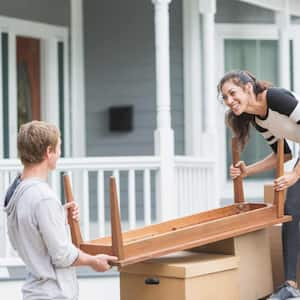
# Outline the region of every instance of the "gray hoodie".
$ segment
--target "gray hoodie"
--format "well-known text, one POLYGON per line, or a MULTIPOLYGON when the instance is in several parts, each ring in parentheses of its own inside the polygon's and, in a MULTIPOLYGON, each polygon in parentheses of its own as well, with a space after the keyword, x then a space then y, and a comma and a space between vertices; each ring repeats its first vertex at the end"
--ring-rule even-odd
POLYGON ((78 298, 78 289, 75 268, 70 267, 78 256, 78 249, 71 243, 68 230, 64 209, 54 193, 50 188, 46 182, 36 178, 27 179, 22 181, 17 178, 8 190, 5 202, 5 210, 7 214, 7 222, 8 232, 11 243, 25 263, 28 272, 28 276, 22 290, 24 300, 73 300, 78 298))

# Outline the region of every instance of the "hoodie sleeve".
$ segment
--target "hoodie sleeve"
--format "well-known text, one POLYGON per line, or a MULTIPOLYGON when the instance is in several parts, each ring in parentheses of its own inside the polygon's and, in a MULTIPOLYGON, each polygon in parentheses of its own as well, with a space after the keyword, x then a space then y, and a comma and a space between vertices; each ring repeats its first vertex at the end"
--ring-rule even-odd
POLYGON ((64 213, 64 209, 60 203, 56 199, 50 198, 48 199, 44 199, 40 201, 36 208, 36 214, 37 224, 43 240, 50 256, 53 264, 57 267, 67 267, 72 265, 77 258, 79 253, 78 249, 73 245, 70 239, 67 228, 65 215, 64 213))

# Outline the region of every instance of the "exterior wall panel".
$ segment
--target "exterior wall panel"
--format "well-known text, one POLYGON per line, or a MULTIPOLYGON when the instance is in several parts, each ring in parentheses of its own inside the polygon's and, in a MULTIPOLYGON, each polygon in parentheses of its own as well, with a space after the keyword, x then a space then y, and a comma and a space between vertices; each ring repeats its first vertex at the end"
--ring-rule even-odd
POLYGON ((70 6, 69 4, 71 0, 13 0, 8 1, 0 1, 0 15, 3 16, 23 19, 26 20, 47 23, 52 25, 69 26, 70 22, 70 6))
MULTIPOLYGON (((101 1, 84 1, 85 27, 85 59, 87 139, 87 154, 92 156, 152 155, 154 154, 154 138, 153 133, 156 127, 155 78, 154 12, 154 7, 151 1, 128 0, 130 1, 105 0, 101 1), (108 129, 108 107, 121 105, 134 105, 134 128, 132 132, 124 133, 111 133, 108 129)), ((173 0, 170 7, 171 92, 172 126, 175 133, 175 153, 184 154, 183 121, 183 89, 182 66, 182 17, 181 0, 173 0)))

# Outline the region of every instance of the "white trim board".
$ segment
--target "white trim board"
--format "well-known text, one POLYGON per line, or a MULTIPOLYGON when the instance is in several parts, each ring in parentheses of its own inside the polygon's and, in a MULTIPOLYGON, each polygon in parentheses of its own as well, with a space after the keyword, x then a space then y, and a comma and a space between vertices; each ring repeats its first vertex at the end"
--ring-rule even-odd
POLYGON ((269 24, 235 24, 225 23, 227 24, 220 23, 216 23, 216 36, 220 38, 227 39, 256 39, 273 40, 279 38, 278 27, 274 24, 275 25, 269 24))
POLYGON ((0 30, 3 32, 14 32, 19 35, 25 36, 29 36, 35 38, 45 38, 49 39, 54 38, 58 40, 64 40, 68 35, 68 28, 66 27, 51 25, 43 23, 30 21, 2 16, 0 16, 0 30))

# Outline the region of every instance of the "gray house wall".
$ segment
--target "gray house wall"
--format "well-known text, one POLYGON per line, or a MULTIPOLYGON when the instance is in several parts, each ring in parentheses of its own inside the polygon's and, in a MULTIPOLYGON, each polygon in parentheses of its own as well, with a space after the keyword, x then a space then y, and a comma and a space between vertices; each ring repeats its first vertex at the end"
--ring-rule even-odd
POLYGON ((70 0, 11 0, 7 1, 0 1, 0 15, 10 17, 39 22, 47 23, 52 25, 69 26, 70 22, 70 0))
POLYGON ((259 24, 261 23, 266 24, 275 22, 275 15, 273 11, 256 6, 246 3, 235 0, 217 0, 217 10, 216 14, 215 19, 217 23, 246 23, 250 24, 252 23, 259 24))
MULTIPOLYGON (((151 1, 131 0, 124 1, 118 0, 104 0, 100 1, 84 1, 85 73, 87 141, 87 156, 154 155, 154 131, 156 127, 155 69, 154 7, 151 1), (132 132, 122 133, 108 132, 108 109, 112 106, 122 106, 124 105, 132 105, 134 109, 133 126, 132 132)), ((170 7, 171 103, 172 126, 175 136, 175 154, 184 154, 183 86, 182 69, 182 0, 173 0, 170 7)), ((122 219, 128 219, 127 174, 121 174, 120 181, 120 198, 122 219)), ((136 174, 136 191, 137 213, 138 219, 143 218, 143 193, 142 174, 136 174)), ((95 198, 97 188, 94 176, 90 176, 90 210, 92 219, 96 219, 97 206, 95 198)), ((152 204, 153 218, 155 218, 155 208, 152 204)), ((109 191, 105 190, 105 197, 107 201, 109 191)), ((152 189, 152 203, 156 192, 152 189)), ((106 215, 109 215, 108 204, 106 204, 106 215)), ((104 186, 107 190, 108 183, 104 186)))
MULTIPOLYGON (((104 0, 100 1, 84 1, 85 72, 87 139, 87 155, 92 156, 154 155, 154 140, 153 133, 156 127, 155 78, 155 64, 154 7, 151 1, 131 0, 124 1, 118 0, 104 0), (122 106, 131 104, 134 108, 133 131, 125 133, 113 133, 108 131, 108 109, 112 106, 122 106)), ((171 89, 172 113, 172 124, 175 134, 175 154, 184 154, 184 140, 182 58, 182 0, 173 0, 170 6, 171 89)))
MULTIPOLYGON (((218 23, 236 23, 259 24, 275 24, 275 15, 274 11, 257 6, 235 0, 217 0, 217 10, 215 20, 218 23)), ((291 16, 291 24, 300 24, 300 17, 291 16)))

